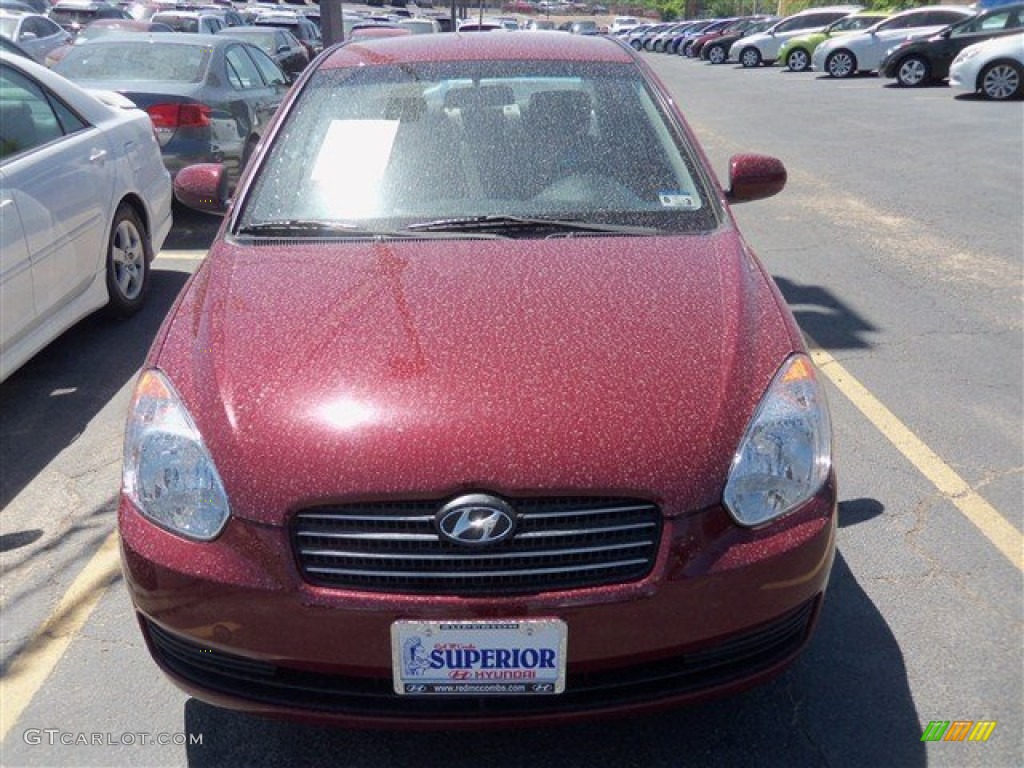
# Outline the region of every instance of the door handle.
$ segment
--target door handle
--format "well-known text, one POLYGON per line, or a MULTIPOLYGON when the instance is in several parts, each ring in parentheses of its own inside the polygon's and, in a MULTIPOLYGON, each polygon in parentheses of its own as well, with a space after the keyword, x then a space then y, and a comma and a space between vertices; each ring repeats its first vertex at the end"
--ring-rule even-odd
POLYGON ((107 151, 103 149, 93 149, 90 153, 89 158, 89 162, 95 164, 102 164, 106 157, 107 151))

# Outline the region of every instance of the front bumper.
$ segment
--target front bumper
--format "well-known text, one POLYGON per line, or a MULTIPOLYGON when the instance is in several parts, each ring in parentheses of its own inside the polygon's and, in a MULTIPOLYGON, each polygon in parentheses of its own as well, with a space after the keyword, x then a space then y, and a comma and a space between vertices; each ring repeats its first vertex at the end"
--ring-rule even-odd
POLYGON ((792 662, 810 637, 834 556, 836 490, 831 482, 817 498, 776 524, 754 532, 736 527, 720 507, 666 521, 657 560, 651 574, 638 582, 608 587, 489 599, 370 594, 311 586, 302 580, 284 528, 256 525, 234 517, 219 540, 205 545, 186 541, 153 526, 123 498, 119 513, 126 580, 150 651, 159 665, 184 690, 213 704, 253 712, 361 727, 468 727, 482 722, 505 727, 644 711, 738 690, 776 674, 792 662), (567 682, 565 694, 546 697, 450 697, 425 699, 396 695, 392 689, 390 631, 393 621, 514 618, 559 617, 568 625, 567 682))

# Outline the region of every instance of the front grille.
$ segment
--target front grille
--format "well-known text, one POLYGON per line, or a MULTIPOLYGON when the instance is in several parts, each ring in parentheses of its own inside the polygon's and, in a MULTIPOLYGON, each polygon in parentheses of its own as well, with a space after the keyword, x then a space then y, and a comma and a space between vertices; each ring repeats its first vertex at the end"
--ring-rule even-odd
POLYGON ((147 620, 142 620, 154 656, 164 668, 200 690, 291 710, 330 713, 341 716, 380 718, 392 717, 438 719, 468 717, 487 718, 540 716, 574 712, 591 712, 686 697, 743 682, 774 671, 793 659, 808 639, 817 600, 812 600, 771 622, 703 650, 618 669, 584 673, 568 672, 565 693, 553 696, 436 697, 425 699, 394 694, 391 678, 366 678, 305 671, 246 659, 204 647, 174 635, 147 620))
POLYGON ((292 541, 303 575, 311 583, 322 586, 380 592, 441 595, 508 595, 601 586, 635 581, 647 575, 653 566, 662 529, 659 507, 644 500, 604 498, 549 498, 508 500, 517 513, 518 525, 515 535, 505 542, 485 547, 464 547, 440 538, 433 521, 443 502, 410 502, 374 503, 307 509, 294 516, 292 541))

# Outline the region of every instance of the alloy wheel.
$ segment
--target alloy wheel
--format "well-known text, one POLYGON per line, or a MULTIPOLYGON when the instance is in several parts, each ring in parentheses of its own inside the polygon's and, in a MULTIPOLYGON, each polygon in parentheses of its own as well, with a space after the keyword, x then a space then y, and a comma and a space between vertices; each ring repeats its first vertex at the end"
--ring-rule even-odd
POLYGON ((1010 63, 996 63, 987 68, 981 77, 981 90, 989 99, 1002 100, 1008 99, 1020 92, 1022 86, 1021 79, 1021 72, 1010 63))

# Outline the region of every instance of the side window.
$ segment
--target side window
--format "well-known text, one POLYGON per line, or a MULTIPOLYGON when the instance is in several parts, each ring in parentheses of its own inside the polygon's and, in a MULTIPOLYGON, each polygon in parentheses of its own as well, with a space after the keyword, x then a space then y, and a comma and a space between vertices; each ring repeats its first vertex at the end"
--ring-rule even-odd
POLYGON ((799 19, 789 19, 779 24, 775 29, 776 33, 788 32, 798 28, 799 19))
POLYGON ((237 89, 249 89, 263 86, 263 81, 255 65, 242 46, 236 45, 229 48, 226 55, 228 74, 231 85, 237 89))
POLYGON ((912 14, 904 17, 894 19, 884 25, 881 29, 886 31, 891 30, 907 29, 908 28, 921 25, 924 18, 921 14, 912 14))
POLYGON ((933 11, 928 14, 927 19, 923 24, 932 25, 948 25, 963 20, 963 16, 958 14, 947 11, 933 11))
POLYGON ((273 60, 261 50, 254 47, 247 50, 252 57, 263 78, 264 82, 269 85, 287 85, 287 79, 273 60))
POLYGON ((88 127, 81 120, 54 98, 50 97, 41 87, 11 67, 0 67, 0 159, 36 148, 64 135, 88 127))
POLYGON ((39 28, 38 36, 43 37, 49 37, 57 34, 62 30, 58 25, 46 18, 41 18, 35 20, 39 28))

